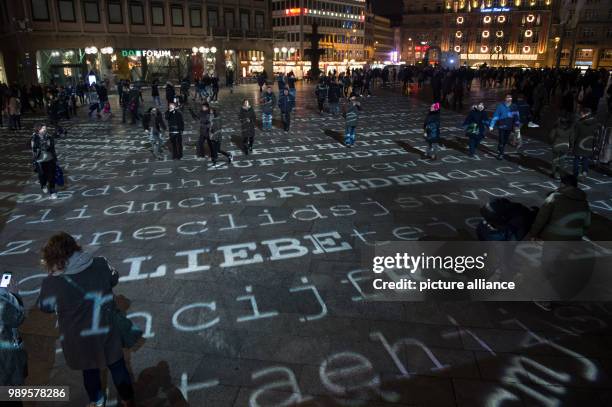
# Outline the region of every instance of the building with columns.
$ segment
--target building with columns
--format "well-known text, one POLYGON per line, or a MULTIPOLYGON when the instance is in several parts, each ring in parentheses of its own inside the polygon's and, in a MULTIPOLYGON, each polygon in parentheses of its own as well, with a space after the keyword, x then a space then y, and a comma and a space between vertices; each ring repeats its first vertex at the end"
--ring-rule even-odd
POLYGON ((0 77, 10 82, 41 83, 73 81, 93 74, 100 79, 165 80, 179 80, 186 77, 193 79, 208 73, 216 73, 224 83, 227 70, 234 73, 237 78, 254 74, 265 69, 268 73, 272 73, 273 47, 270 2, 263 0, 0 0, 0 77))
POLYGON ((470 66, 478 66, 484 63, 495 66, 541 67, 547 65, 550 30, 552 20, 553 0, 444 0, 443 34, 441 44, 441 51, 454 51, 460 54, 461 63, 470 66))
POLYGON ((309 52, 311 48, 312 32, 312 23, 318 24, 318 33, 321 37, 318 45, 322 51, 319 68, 325 72, 332 70, 343 71, 348 67, 362 67, 365 62, 365 0, 272 0, 272 19, 274 34, 274 71, 286 73, 292 71, 300 78, 311 69, 309 52))

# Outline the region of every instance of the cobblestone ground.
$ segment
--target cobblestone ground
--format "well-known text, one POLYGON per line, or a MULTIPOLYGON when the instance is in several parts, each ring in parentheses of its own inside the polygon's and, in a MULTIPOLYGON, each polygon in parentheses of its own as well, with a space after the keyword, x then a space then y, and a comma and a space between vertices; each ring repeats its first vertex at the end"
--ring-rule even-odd
MULTIPOLYGON (((257 97, 257 87, 246 84, 231 94, 222 91, 220 109, 225 121, 225 147, 236 155, 234 164, 215 167, 194 157, 197 126, 187 117, 185 159, 154 161, 140 127, 121 124, 117 116, 108 121, 88 121, 83 114, 67 126, 69 135, 56 143, 68 182, 54 202, 41 194, 32 172, 26 147, 30 131, 10 134, 3 128, 0 208, 3 215, 0 249, 1 268, 14 271, 29 311, 22 332, 30 357, 29 384, 70 384, 73 407, 87 404, 80 373, 67 369, 57 338, 54 317, 40 313, 33 305, 44 273, 39 266, 39 248, 52 233, 61 229, 77 236, 86 250, 107 257, 122 275, 116 293, 119 304, 145 332, 146 342, 126 355, 134 378, 138 400, 144 406, 280 406, 284 405, 415 406, 612 406, 612 307, 607 304, 562 304, 549 313, 530 303, 372 303, 361 295, 371 276, 360 257, 362 249, 388 240, 473 240, 480 206, 493 196, 506 196, 529 205, 538 205, 557 184, 549 176, 549 147, 540 141, 544 128, 529 134, 520 153, 511 150, 508 161, 494 159, 495 138, 486 138, 477 157, 468 159, 460 125, 464 116, 447 110, 442 114, 444 145, 437 161, 423 160, 422 122, 427 105, 419 97, 401 97, 396 90, 381 90, 364 102, 355 148, 343 147, 343 120, 316 112, 313 85, 301 85, 291 132, 282 132, 276 111, 273 133, 257 133, 253 154, 243 156, 237 120, 240 99, 257 97)), ((582 181, 596 216, 589 238, 610 241, 612 181, 605 173, 594 171, 582 181)), ((24 118, 25 127, 30 129, 36 118, 24 118)), ((109 406, 116 397, 111 384, 109 406)))

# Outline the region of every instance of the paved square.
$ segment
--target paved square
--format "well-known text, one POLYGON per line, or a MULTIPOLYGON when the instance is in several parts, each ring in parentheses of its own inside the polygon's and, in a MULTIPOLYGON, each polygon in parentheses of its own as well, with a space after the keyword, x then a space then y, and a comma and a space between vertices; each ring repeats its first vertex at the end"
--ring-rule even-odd
MULTIPOLYGON (((154 160, 140 126, 122 125, 118 116, 109 121, 86 121, 83 117, 67 125, 69 134, 56 144, 68 183, 55 202, 42 195, 31 169, 27 144, 29 133, 9 134, 3 130, 2 170, 0 203, 3 219, 0 241, 0 263, 17 276, 30 313, 22 331, 30 357, 30 384, 69 384, 75 407, 87 404, 80 374, 65 367, 52 317, 38 312, 34 304, 44 271, 39 267, 39 249, 52 233, 62 230, 79 237, 86 250, 107 257, 122 275, 115 293, 133 321, 145 329, 146 343, 126 356, 134 376, 138 400, 145 406, 283 406, 291 404, 369 406, 612 406, 612 339, 610 331, 612 308, 609 304, 565 304, 548 313, 528 303, 386 303, 365 301, 361 289, 371 279, 360 258, 362 249, 391 240, 473 240, 480 206, 492 197, 506 196, 529 205, 540 205, 547 193, 558 186, 548 177, 550 148, 540 141, 541 133, 527 138, 521 155, 512 153, 508 161, 497 161, 492 154, 497 141, 486 138, 478 157, 467 158, 460 114, 444 111, 442 117, 444 145, 437 161, 423 159, 422 123, 427 105, 416 98, 400 97, 397 91, 379 90, 375 97, 363 101, 355 148, 343 147, 343 119, 317 114, 313 85, 300 85, 291 132, 281 131, 277 109, 272 134, 257 132, 253 154, 243 156, 237 118, 241 98, 257 98, 257 87, 246 84, 231 95, 223 90, 219 107, 225 123, 225 148, 235 154, 235 163, 216 167, 195 157, 196 124, 188 116, 184 160, 154 160)), ((594 171, 583 183, 596 216, 591 239, 609 239, 612 208, 612 178, 594 171)), ((29 129, 36 119, 24 118, 29 129)))

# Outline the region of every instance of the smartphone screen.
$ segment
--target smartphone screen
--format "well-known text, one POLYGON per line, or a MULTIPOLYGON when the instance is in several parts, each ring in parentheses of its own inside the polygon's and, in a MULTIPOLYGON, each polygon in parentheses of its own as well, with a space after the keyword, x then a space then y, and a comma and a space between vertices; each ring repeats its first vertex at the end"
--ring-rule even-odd
POLYGON ((3 273, 2 278, 0 281, 0 287, 5 288, 9 286, 11 280, 12 274, 10 273, 3 273))

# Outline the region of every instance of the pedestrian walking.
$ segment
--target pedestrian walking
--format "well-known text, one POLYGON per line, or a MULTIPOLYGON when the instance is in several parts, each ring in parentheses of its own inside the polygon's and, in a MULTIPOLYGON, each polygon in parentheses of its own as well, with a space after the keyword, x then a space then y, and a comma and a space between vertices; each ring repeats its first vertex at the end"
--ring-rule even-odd
POLYGON ((123 356, 122 343, 122 334, 115 317, 117 310, 113 298, 113 287, 117 285, 120 276, 104 257, 94 257, 81 249, 73 237, 66 233, 60 232, 49 239, 42 250, 42 263, 49 275, 42 281, 37 305, 44 312, 57 314, 63 357, 70 369, 82 371, 84 385, 90 401, 90 406, 104 406, 106 401, 100 378, 100 370, 108 367, 123 407, 134 406, 132 381, 123 356))
POLYGON ((244 153, 247 155, 252 152, 255 134, 255 121, 256 121, 254 109, 252 107, 248 99, 244 99, 239 113, 239 118, 241 125, 241 129, 244 153))
POLYGON ((601 127, 593 115, 591 109, 583 106, 580 110, 580 116, 574 127, 574 131, 570 140, 570 145, 574 155, 573 170, 574 176, 578 177, 579 175, 586 176, 588 175, 590 161, 593 157, 593 149, 596 137, 601 130, 601 127))
POLYGON ((50 199, 56 199, 57 195, 55 191, 55 184, 57 155, 55 149, 55 142, 53 136, 48 134, 46 125, 42 124, 35 125, 34 133, 31 138, 31 148, 34 168, 38 175, 39 182, 41 189, 44 194, 50 194, 50 199))
POLYGON ((89 87, 89 91, 87 96, 89 107, 89 111, 88 115, 90 119, 91 118, 94 111, 96 111, 98 119, 100 116, 100 104, 99 95, 94 85, 93 85, 89 87))
POLYGON ((222 150, 222 123, 220 115, 217 108, 212 110, 211 129, 211 135, 212 147, 211 154, 213 163, 213 167, 217 165, 217 161, 219 154, 224 155, 228 160, 228 164, 232 162, 233 158, 232 154, 222 150))
POLYGON ((328 99, 330 112, 333 117, 339 114, 340 110, 339 104, 341 96, 341 89, 340 85, 335 78, 331 82, 329 86, 328 95, 328 99))
POLYGON ((349 148, 353 146, 355 142, 356 128, 358 122, 359 114, 361 106, 356 97, 352 96, 343 114, 345 119, 345 146, 349 148))
POLYGON ((437 160, 437 153, 439 149, 440 135, 440 103, 436 102, 431 105, 424 121, 424 136, 428 146, 426 153, 426 156, 432 160, 437 160))
POLYGON ((157 107, 161 107, 161 101, 159 91, 159 83, 157 79, 156 79, 152 82, 151 89, 151 95, 154 103, 157 107))
POLYGON ((288 88, 284 88, 278 102, 279 108, 281 112, 281 115, 284 131, 287 132, 290 130, 291 116, 291 112, 294 106, 294 100, 291 95, 288 88))
POLYGON ((142 123, 145 130, 149 136, 153 155, 159 160, 163 159, 162 151, 163 141, 162 133, 167 129, 161 113, 157 107, 151 107, 145 115, 144 115, 142 123))
POLYGON ((563 170, 563 163, 569 152, 570 145, 570 141, 573 137, 574 129, 570 115, 564 115, 558 119, 556 126, 550 132, 549 137, 552 147, 552 160, 551 164, 552 168, 551 175, 554 179, 560 179, 560 176, 563 170))
POLYGON ((485 131, 489 123, 489 118, 484 105, 481 101, 478 105, 474 105, 464 121, 463 126, 465 127, 468 138, 468 155, 473 158, 480 143, 484 137, 485 131))
POLYGON ((205 102, 201 105, 201 110, 196 114, 193 110, 189 109, 191 115, 193 119, 199 121, 199 136, 198 140, 196 144, 196 154, 199 158, 204 159, 206 155, 205 156, 204 144, 207 144, 212 158, 213 152, 212 154, 213 147, 211 141, 210 135, 211 123, 211 115, 209 103, 205 102))
POLYGON ((315 89, 315 95, 317 99, 318 109, 320 114, 323 114, 325 102, 328 96, 328 89, 329 89, 324 79, 320 79, 318 84, 316 88, 315 89))
POLYGON ((183 156, 183 147, 182 134, 184 130, 184 122, 182 114, 176 107, 176 103, 170 103, 169 108, 165 115, 168 127, 170 141, 172 149, 172 160, 180 160, 183 156))
POLYGON ((173 85, 170 81, 168 81, 165 87, 165 91, 166 99, 168 106, 172 103, 176 103, 176 93, 175 89, 173 85))
POLYGON ((262 104, 262 129, 265 131, 272 131, 273 110, 276 103, 276 97, 272 90, 272 86, 267 85, 265 90, 260 100, 262 104))
POLYGON ((492 132, 496 125, 498 129, 498 152, 497 159, 501 161, 504 157, 505 149, 511 133, 516 130, 520 129, 520 117, 517 106, 512 101, 513 99, 511 94, 507 94, 503 103, 498 104, 490 123, 490 129, 492 132))
POLYGON ((7 108, 9 119, 9 130, 21 130, 21 101, 17 93, 13 92, 9 98, 7 108))

